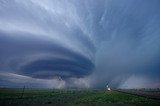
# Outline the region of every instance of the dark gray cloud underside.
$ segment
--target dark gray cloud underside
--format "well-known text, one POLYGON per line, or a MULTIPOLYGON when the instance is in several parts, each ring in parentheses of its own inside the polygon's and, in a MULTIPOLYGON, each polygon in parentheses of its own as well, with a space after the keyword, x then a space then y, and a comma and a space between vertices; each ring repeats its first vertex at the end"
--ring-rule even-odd
POLYGON ((1 62, 5 61, 13 57, 17 57, 14 59, 12 59, 6 67, 10 67, 11 69, 9 70, 14 70, 14 72, 18 73, 18 74, 30 76, 36 78, 43 78, 47 79, 52 78, 55 76, 60 76, 64 78, 71 77, 83 77, 90 74, 93 71, 94 67, 93 61, 88 59, 82 55, 66 48, 60 45, 55 42, 51 42, 47 40, 36 37, 28 37, 31 36, 35 36, 24 33, 20 33, 19 35, 22 36, 26 36, 22 38, 21 37, 17 38, 11 37, 14 36, 10 34, 6 34, 1 32, 0 40, 1 44, 0 49, 2 50, 1 54, 0 54, 2 58, 1 62), (33 60, 30 61, 22 65, 20 64, 26 61, 25 56, 30 56, 34 55, 35 53, 35 56, 41 54, 50 54, 49 56, 45 56, 45 57, 42 56, 37 59, 33 60), (58 55, 60 57, 59 58, 54 56, 54 55, 58 55))

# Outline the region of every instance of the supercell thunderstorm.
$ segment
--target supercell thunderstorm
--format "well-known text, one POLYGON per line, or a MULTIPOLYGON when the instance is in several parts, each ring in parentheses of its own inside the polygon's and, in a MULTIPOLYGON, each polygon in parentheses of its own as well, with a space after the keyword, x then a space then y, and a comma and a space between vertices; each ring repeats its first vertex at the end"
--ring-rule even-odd
POLYGON ((52 87, 56 88, 75 87, 105 87, 107 83, 114 87, 128 88, 139 87, 149 87, 151 84, 155 87, 160 87, 160 64, 160 15, 159 0, 143 0, 139 1, 131 0, 101 0, 97 1, 89 0, 83 0, 79 1, 73 0, 47 0, 43 1, 35 0, 24 0, 26 1, 18 0, 1 0, 0 3, 0 82, 0 86, 18 87, 22 84, 31 87, 52 87))

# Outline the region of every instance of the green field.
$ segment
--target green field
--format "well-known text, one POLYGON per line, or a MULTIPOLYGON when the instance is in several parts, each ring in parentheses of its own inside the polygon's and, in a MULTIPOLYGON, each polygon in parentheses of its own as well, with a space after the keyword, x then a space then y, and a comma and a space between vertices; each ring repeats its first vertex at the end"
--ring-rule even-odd
POLYGON ((160 100, 156 100, 150 99, 143 97, 135 96, 128 94, 122 93, 115 91, 98 90, 84 89, 66 89, 62 90, 50 89, 25 89, 23 96, 22 98, 22 89, 0 89, 0 106, 30 106, 34 105, 39 106, 48 105, 53 106, 51 105, 60 106, 160 106, 160 100))

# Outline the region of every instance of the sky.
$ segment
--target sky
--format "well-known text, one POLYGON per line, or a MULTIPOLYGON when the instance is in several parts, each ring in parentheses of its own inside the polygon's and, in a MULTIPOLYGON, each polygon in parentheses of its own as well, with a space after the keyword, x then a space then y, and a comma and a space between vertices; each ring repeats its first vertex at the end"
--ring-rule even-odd
POLYGON ((104 88, 108 85, 113 88, 160 88, 160 6, 160 0, 96 0, 98 1, 92 0, 0 0, 0 87, 21 87, 25 86, 31 88, 104 88))

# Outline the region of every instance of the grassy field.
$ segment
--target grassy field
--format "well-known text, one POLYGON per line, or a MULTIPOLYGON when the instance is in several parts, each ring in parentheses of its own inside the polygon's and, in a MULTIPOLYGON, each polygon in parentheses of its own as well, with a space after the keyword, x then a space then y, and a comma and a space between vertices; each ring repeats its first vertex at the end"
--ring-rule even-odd
POLYGON ((0 106, 28 106, 32 105, 41 106, 47 105, 51 106, 55 105, 56 106, 160 106, 160 100, 156 100, 150 99, 144 97, 136 96, 119 92, 115 91, 98 90, 90 89, 66 89, 62 90, 50 89, 25 89, 23 96, 22 98, 22 89, 0 89, 0 106))

